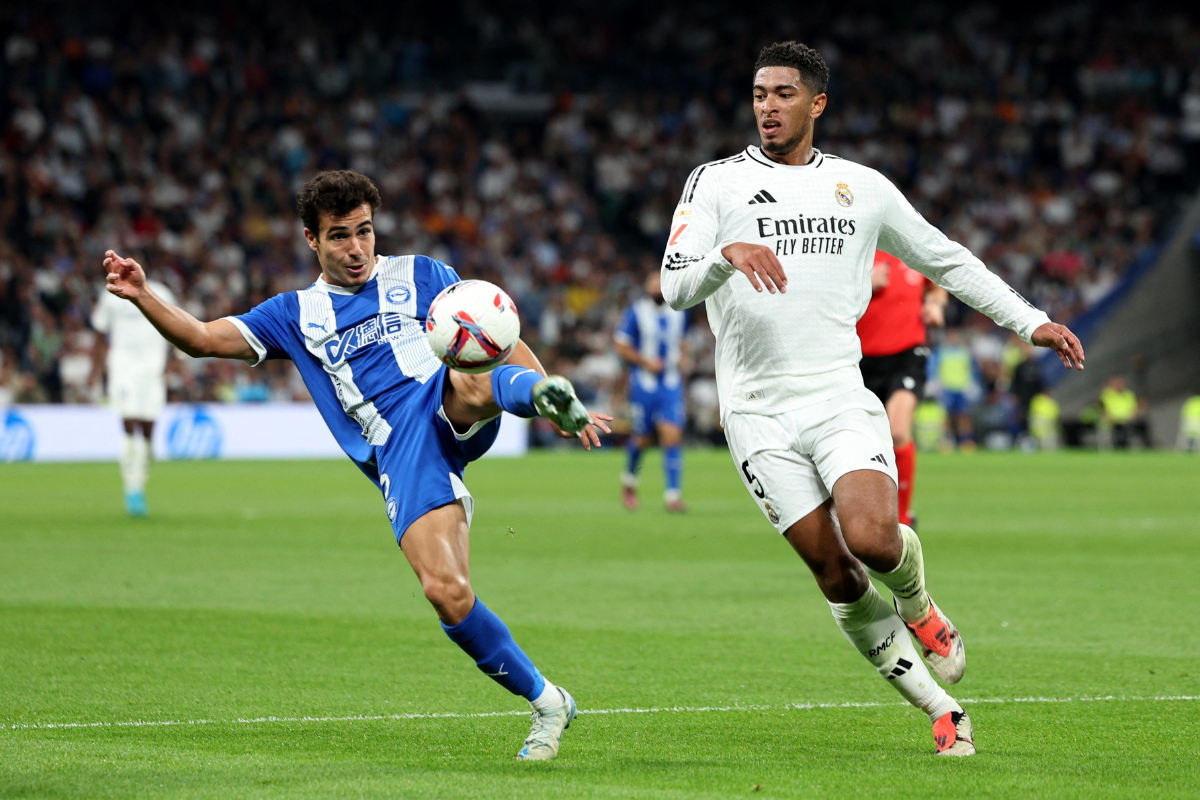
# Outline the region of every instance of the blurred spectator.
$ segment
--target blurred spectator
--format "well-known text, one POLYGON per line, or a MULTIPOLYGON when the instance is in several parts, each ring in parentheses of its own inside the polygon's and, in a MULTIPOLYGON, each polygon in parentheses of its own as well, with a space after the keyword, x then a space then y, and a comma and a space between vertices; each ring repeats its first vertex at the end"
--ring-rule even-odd
POLYGON ((1200 452, 1200 394, 1187 399, 1181 408, 1180 421, 1180 430, 1177 442, 1177 449, 1189 452, 1200 452))
POLYGON ((994 385, 986 394, 980 404, 975 408, 972 421, 975 435, 980 443, 989 449, 996 450, 1006 450, 1014 445, 1021 430, 1016 398, 994 385))
POLYGON ((1028 431, 1030 408, 1033 399, 1043 391, 1044 386, 1039 365, 1035 355, 1035 347, 1021 340, 1014 333, 1006 348, 1007 375, 1006 388, 1015 397, 1020 432, 1028 431))
POLYGON ((934 350, 928 366, 941 403, 947 413, 950 432, 956 444, 969 450, 975 445, 972 412, 980 393, 978 371, 970 349, 964 342, 962 331, 957 328, 947 328, 943 340, 934 350))
POLYGON ((1109 449, 1113 447, 1128 448, 1134 445, 1134 436, 1139 437, 1141 446, 1149 446, 1148 426, 1145 417, 1146 405, 1127 384, 1124 376, 1118 375, 1111 377, 1101 392, 1098 400, 1099 416, 1097 427, 1097 442, 1100 449, 1109 449))
POLYGON ((1047 390, 1034 396, 1029 404, 1028 413, 1028 430, 1035 440, 1039 449, 1050 451, 1058 450, 1060 439, 1060 408, 1058 403, 1047 390))

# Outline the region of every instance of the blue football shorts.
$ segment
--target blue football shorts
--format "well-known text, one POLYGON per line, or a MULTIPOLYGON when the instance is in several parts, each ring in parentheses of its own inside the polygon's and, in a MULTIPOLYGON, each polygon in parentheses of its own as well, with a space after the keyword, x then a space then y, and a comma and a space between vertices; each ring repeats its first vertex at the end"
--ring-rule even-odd
POLYGON ((462 499, 469 524, 473 513, 473 500, 462 479, 467 464, 481 457, 494 443, 500 427, 500 417, 476 423, 469 431, 459 432, 452 427, 442 410, 442 399, 449 368, 442 367, 435 376, 392 407, 380 409, 393 428, 386 444, 373 447, 374 463, 359 466, 382 491, 387 515, 398 544, 406 531, 419 517, 439 507, 462 499))
POLYGON ((631 386, 629 392, 629 401, 633 434, 640 437, 649 435, 661 423, 667 423, 681 428, 685 427, 685 414, 684 389, 682 385, 672 388, 661 387, 653 391, 646 391, 635 382, 631 386))

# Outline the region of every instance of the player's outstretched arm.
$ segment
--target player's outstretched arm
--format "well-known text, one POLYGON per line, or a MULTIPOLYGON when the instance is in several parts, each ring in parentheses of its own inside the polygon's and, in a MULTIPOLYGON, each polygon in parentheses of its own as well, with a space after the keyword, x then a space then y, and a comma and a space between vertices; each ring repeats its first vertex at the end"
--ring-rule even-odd
POLYGON ((227 320, 201 322, 184 310, 162 300, 148 286, 143 268, 134 259, 122 257, 109 249, 103 263, 107 273, 106 288, 113 295, 132 302, 168 341, 183 352, 195 357, 215 357, 245 360, 254 359, 256 354, 236 326, 227 320))

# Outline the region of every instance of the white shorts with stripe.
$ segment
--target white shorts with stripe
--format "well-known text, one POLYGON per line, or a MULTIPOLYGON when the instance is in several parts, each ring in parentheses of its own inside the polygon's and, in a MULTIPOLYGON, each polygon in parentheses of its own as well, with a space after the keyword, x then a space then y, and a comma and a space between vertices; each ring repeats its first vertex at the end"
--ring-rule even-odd
POLYGON ((863 387, 813 405, 774 416, 733 413, 728 414, 725 430, 730 451, 744 484, 767 519, 781 533, 825 502, 838 479, 852 471, 871 469, 885 473, 898 484, 890 426, 883 405, 873 393, 863 387))

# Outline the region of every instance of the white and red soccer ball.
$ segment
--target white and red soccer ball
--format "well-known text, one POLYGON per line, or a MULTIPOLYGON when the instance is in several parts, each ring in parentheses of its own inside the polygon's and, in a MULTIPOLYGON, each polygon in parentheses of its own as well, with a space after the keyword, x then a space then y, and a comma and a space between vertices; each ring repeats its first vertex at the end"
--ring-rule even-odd
POLYGON ((482 280, 465 280, 443 289, 430 304, 426 320, 426 332, 429 343, 436 356, 449 367, 466 373, 480 373, 494 369, 506 361, 519 340, 520 322, 515 305, 509 296, 496 285, 482 280))

